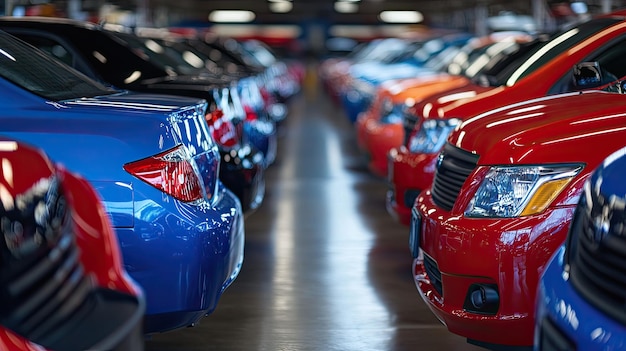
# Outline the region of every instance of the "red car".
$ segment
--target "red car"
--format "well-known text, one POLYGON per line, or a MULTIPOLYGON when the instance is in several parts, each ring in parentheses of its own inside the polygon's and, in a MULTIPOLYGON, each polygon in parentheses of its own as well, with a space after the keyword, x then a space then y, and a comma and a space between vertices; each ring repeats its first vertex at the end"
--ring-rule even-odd
POLYGON ((368 157, 368 166, 371 172, 382 177, 386 177, 388 173, 388 162, 387 155, 390 150, 403 144, 405 137, 403 122, 404 111, 431 95, 464 86, 490 62, 493 57, 498 57, 505 52, 514 51, 523 42, 527 42, 532 39, 530 35, 520 32, 499 32, 486 36, 472 39, 455 53, 444 71, 427 71, 417 77, 387 81, 382 84, 377 91, 372 105, 365 111, 358 116, 355 124, 358 146, 368 157))
POLYGON ((496 71, 498 75, 480 75, 468 85, 442 93, 433 95, 413 107, 411 113, 416 125, 404 146, 390 151, 388 155, 390 188, 386 201, 388 211, 403 223, 408 224, 410 217, 410 209, 419 193, 431 185, 434 173, 437 156, 448 135, 460 121, 497 107, 533 98, 594 87, 585 85, 577 86, 573 83, 571 71, 575 64, 584 61, 596 61, 616 76, 607 75, 602 83, 606 83, 624 75, 626 70, 623 64, 626 53, 621 42, 626 35, 626 10, 594 19, 557 34, 545 42, 532 44, 524 48, 521 53, 501 62, 491 71, 496 71))
POLYGON ((432 186, 419 196, 413 208, 409 243, 414 260, 412 270, 419 293, 430 308, 451 332, 466 337, 470 343, 493 349, 505 346, 531 347, 533 343, 535 300, 539 279, 549 259, 565 239, 573 213, 585 181, 592 171, 609 155, 624 145, 626 138, 626 97, 621 84, 616 87, 620 94, 597 90, 569 93, 534 99, 495 109, 466 120, 453 132, 437 158, 436 172, 432 186))
POLYGON ((117 239, 98 195, 86 180, 53 163, 40 150, 10 139, 0 138, 0 236, 0 295, 2 299, 0 310, 0 349, 10 351, 71 350, 144 350, 143 319, 145 308, 144 295, 122 267, 122 260, 117 239))

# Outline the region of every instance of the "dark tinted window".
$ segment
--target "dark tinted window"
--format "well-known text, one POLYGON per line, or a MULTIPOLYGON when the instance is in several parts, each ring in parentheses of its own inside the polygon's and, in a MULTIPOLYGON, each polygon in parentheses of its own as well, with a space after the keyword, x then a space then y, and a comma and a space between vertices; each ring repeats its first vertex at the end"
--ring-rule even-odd
POLYGON ((39 50, 4 32, 0 31, 0 76, 29 91, 50 100, 56 101, 84 97, 89 97, 112 94, 116 92, 90 79, 68 66, 53 58, 44 52, 39 50))
POLYGON ((589 21, 573 28, 566 30, 554 36, 550 41, 545 44, 535 52, 531 51, 526 61, 521 65, 519 69, 514 71, 508 76, 499 77, 499 81, 505 84, 512 84, 516 81, 522 78, 553 59, 560 54, 565 52, 578 43, 607 28, 623 20, 619 19, 611 18, 603 18, 589 21))
POLYGON ((569 49, 578 43, 616 23, 621 22, 621 19, 609 18, 602 18, 589 21, 581 24, 577 26, 552 35, 549 40, 541 38, 528 44, 522 45, 519 51, 512 55, 494 64, 493 67, 486 69, 481 76, 477 77, 480 82, 495 86, 511 84, 527 75, 569 49))

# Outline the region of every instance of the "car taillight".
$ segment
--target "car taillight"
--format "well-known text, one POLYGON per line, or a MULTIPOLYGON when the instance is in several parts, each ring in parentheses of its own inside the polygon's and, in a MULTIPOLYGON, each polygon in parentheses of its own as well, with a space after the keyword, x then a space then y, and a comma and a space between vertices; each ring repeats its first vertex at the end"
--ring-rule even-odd
POLYGON ((197 175, 183 146, 179 145, 177 147, 156 155, 124 165, 125 170, 141 180, 170 195, 181 201, 188 202, 194 201, 202 198, 202 188, 199 177, 197 175))
POLYGON ((210 130, 211 135, 216 143, 221 146, 228 147, 235 147, 238 143, 238 136, 235 127, 231 121, 224 120, 222 111, 218 109, 204 115, 210 130))
POLYGON ((266 106, 270 105, 273 101, 271 93, 270 93, 266 87, 263 87, 259 90, 261 91, 261 95, 266 106))
POLYGON ((246 116, 246 120, 249 121, 253 121, 258 119, 258 115, 256 111, 251 106, 247 105, 244 108, 246 116))

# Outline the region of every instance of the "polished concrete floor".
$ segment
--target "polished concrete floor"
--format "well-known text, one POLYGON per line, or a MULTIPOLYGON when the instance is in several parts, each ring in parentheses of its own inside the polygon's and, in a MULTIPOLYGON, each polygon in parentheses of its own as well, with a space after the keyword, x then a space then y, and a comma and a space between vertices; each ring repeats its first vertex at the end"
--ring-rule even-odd
POLYGON ((419 296, 412 279, 407 239, 408 228, 396 222, 385 210, 385 181, 370 174, 357 148, 354 131, 343 113, 320 90, 311 76, 304 91, 290 102, 290 113, 282 128, 277 160, 266 172, 266 196, 262 207, 246 219, 246 244, 244 265, 239 277, 224 293, 214 313, 206 317, 195 327, 157 335, 146 342, 146 351, 236 350, 298 351, 391 350, 483 350, 466 343, 465 339, 450 333, 431 313, 419 296))

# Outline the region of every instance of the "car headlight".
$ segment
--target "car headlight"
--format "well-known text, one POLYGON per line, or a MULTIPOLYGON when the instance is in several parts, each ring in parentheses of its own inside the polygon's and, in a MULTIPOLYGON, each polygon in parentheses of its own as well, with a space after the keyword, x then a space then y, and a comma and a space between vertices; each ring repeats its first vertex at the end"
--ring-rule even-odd
POLYGON ((413 153, 435 153, 439 152, 445 143, 449 135, 462 120, 455 118, 450 119, 435 119, 425 120, 419 128, 410 138, 408 144, 409 151, 413 153))
POLYGON ((380 122, 383 124, 401 124, 403 121, 403 117, 406 112, 407 114, 408 107, 407 103, 395 104, 389 98, 385 98, 381 103, 380 112, 380 122))
POLYGON ((469 217, 495 217, 500 218, 524 216, 535 214, 543 211, 582 169, 582 165, 559 165, 557 166, 501 166, 493 167, 488 171, 479 188, 465 211, 465 215, 469 217))

